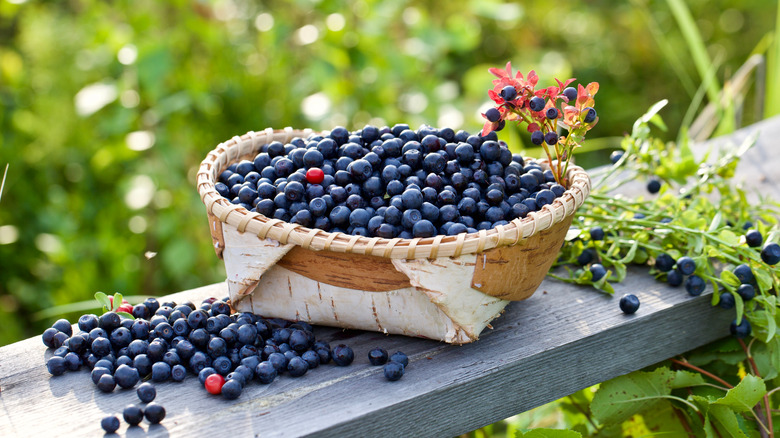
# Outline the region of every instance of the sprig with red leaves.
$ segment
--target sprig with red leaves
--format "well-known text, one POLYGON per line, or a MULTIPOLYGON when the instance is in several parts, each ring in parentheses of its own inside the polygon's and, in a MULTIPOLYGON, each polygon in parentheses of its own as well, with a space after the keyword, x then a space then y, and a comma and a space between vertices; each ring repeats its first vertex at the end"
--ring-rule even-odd
POLYGON ((569 86, 575 79, 569 79, 563 82, 555 78, 557 85, 537 89, 538 75, 532 70, 525 78, 519 71, 513 76, 511 62, 508 62, 505 69, 492 68, 488 71, 497 77, 493 82, 494 88, 488 91, 489 97, 496 103, 496 107, 491 108, 481 115, 487 120, 482 130, 482 135, 503 129, 507 121, 515 121, 521 124, 526 124, 532 143, 543 147, 551 164, 552 171, 557 182, 565 187, 570 186, 565 178, 569 163, 575 149, 581 146, 587 131, 594 127, 598 121, 594 97, 599 87, 598 83, 593 82, 584 87, 580 84, 576 88, 569 86), (558 134, 559 127, 567 133, 558 134))

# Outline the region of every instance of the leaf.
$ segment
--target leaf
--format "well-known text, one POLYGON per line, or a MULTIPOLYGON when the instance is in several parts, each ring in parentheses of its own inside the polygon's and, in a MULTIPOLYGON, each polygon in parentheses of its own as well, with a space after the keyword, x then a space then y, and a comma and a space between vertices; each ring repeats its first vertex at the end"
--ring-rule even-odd
POLYGON ((764 269, 759 268, 753 270, 755 276, 760 290, 763 292, 768 292, 772 287, 772 278, 769 272, 764 269))
POLYGON ((122 304, 123 297, 121 293, 117 292, 116 292, 113 297, 113 308, 112 310, 119 308, 122 304))
POLYGON ((671 395, 671 383, 674 379, 674 373, 666 367, 661 367, 651 372, 645 372, 639 371, 618 377, 601 384, 591 404, 591 410, 595 418, 603 424, 621 423, 636 414, 655 406, 665 396, 671 395))
POLYGON ((569 241, 573 240, 579 236, 581 232, 581 230, 577 228, 571 227, 567 232, 565 237, 565 241, 569 241))
POLYGON ((720 274, 720 278, 726 284, 734 287, 738 287, 741 283, 738 277, 732 272, 727 270, 723 270, 720 274))
POLYGON ((100 292, 96 292, 94 296, 97 301, 106 309, 110 309, 111 305, 111 303, 108 297, 105 293, 98 291, 100 292))
POLYGON ((780 368, 780 340, 775 336, 769 343, 755 342, 751 349, 751 353, 760 374, 765 381, 772 380, 778 376, 778 371, 780 368))
POLYGON ((702 375, 701 374, 684 370, 678 370, 674 372, 674 378, 671 384, 671 388, 673 389, 689 387, 693 386, 702 385, 706 383, 702 375))
POLYGON ((739 236, 729 230, 725 229, 718 234, 718 238, 726 243, 729 247, 734 247, 738 245, 740 240, 739 236))
POLYGON ((730 437, 743 437, 747 438, 747 436, 740 428, 736 413, 731 409, 725 406, 712 404, 710 407, 709 415, 714 421, 719 430, 728 432, 730 437))
POLYGON ((122 311, 118 311, 117 314, 125 318, 133 320, 135 319, 133 315, 129 313, 122 311))
POLYGON ((570 430, 551 429, 541 428, 537 428, 528 431, 524 433, 520 432, 517 433, 516 437, 521 438, 581 438, 582 436, 580 433, 570 430))
POLYGON ((712 221, 708 230, 708 233, 711 233, 715 231, 720 225, 722 218, 722 214, 719 210, 713 218, 712 221))
POLYGON ((654 409, 646 411, 641 415, 647 428, 655 433, 654 435, 662 437, 665 436, 686 436, 686 431, 680 420, 680 417, 675 413, 675 409, 670 401, 662 400, 654 409))
POLYGON ((752 409, 766 393, 766 388, 764 380, 751 374, 747 374, 736 386, 728 391, 725 396, 713 402, 712 405, 720 405, 729 407, 738 412, 746 412, 752 409))

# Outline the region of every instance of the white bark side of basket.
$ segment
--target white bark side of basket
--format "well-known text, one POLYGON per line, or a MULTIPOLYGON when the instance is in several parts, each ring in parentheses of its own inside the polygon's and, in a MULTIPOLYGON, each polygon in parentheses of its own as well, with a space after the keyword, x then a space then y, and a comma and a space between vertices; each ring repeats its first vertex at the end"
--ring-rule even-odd
POLYGON ((281 244, 277 241, 272 239, 260 239, 253 235, 246 233, 240 233, 234 226, 223 223, 223 234, 225 246, 223 253, 227 277, 228 288, 232 301, 238 299, 253 292, 260 281, 262 275, 279 261, 295 245, 291 244, 281 244))
POLYGON ((477 254, 468 254, 457 258, 417 259, 410 260, 392 259, 394 266, 409 277, 411 284, 421 291, 462 329, 472 340, 476 340, 483 329, 504 310, 510 301, 490 296, 472 288, 471 285, 477 254))
MULTIPOLYGON (((316 324, 427 338, 452 343, 463 344, 477 339, 469 333, 475 324, 479 324, 487 317, 475 311, 474 321, 466 321, 467 331, 449 317, 440 306, 430 300, 430 296, 414 287, 409 287, 385 292, 363 291, 330 285, 313 280, 277 265, 267 270, 253 293, 234 304, 237 311, 251 311, 264 316, 306 321, 316 324)), ((496 313, 490 309, 491 317, 496 313)), ((450 302, 445 297, 444 302, 450 302)))

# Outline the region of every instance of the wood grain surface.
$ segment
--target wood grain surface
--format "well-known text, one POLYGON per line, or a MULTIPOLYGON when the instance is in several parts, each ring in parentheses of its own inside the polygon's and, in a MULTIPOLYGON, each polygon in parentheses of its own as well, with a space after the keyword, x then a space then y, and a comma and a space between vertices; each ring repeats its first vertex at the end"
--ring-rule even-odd
MULTIPOLYGON (((726 336, 733 312, 710 306, 710 290, 698 297, 689 297, 682 288, 671 288, 655 280, 642 268, 632 267, 625 282, 616 285, 614 298, 592 290, 546 279, 535 294, 525 301, 512 303, 476 343, 458 346, 400 336, 316 327, 316 335, 332 344, 347 343, 355 350, 356 360, 349 368, 326 364, 297 379, 283 376, 269 385, 249 384, 239 399, 232 401, 208 395, 191 375, 181 383, 157 384, 157 401, 165 406, 168 414, 160 425, 128 428, 123 422, 118 436, 136 437, 149 436, 335 436, 415 436, 454 436, 543 404, 599 382, 651 365, 726 336), (381 368, 368 365, 367 352, 378 345, 392 352, 402 350, 410 356, 410 363, 402 380, 390 383, 383 378, 381 368), (634 316, 620 313, 617 303, 621 294, 636 293, 643 304, 634 316)), ((44 364, 50 353, 36 337, 0 348, 0 436, 101 436, 100 419, 107 414, 120 414, 125 405, 139 402, 133 390, 117 390, 110 394, 99 393, 85 370, 56 377, 49 376, 44 364)), ((780 138, 780 118, 774 118, 734 134, 737 140, 756 130, 764 131, 738 172, 751 184, 778 198, 776 138, 780 138)), ((223 283, 175 294, 172 299, 197 301, 209 296, 223 297, 228 293, 223 283)))

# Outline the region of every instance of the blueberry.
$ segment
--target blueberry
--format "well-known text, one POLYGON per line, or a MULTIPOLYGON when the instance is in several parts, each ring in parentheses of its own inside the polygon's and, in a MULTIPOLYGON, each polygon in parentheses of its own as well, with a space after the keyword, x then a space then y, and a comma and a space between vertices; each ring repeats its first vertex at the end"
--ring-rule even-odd
POLYGON ((491 122, 495 122, 499 120, 501 116, 499 110, 496 108, 490 108, 485 112, 485 116, 487 120, 491 122))
POLYGON ((675 261, 668 253, 663 253, 656 257, 655 266, 659 271, 663 272, 667 272, 673 269, 675 261))
POLYGON ((559 137, 557 133, 552 131, 545 134, 544 137, 545 142, 550 145, 554 145, 558 143, 559 139, 559 137))
POLYGON ((651 179, 647 184, 647 189, 649 193, 654 194, 659 192, 661 187, 661 183, 659 180, 655 179, 651 179))
POLYGON ((221 394, 228 400, 232 400, 236 399, 240 396, 243 389, 243 384, 240 380, 236 379, 232 379, 226 381, 223 385, 221 390, 221 394))
POLYGON ((54 328, 67 335, 68 336, 72 336, 72 327, 69 321, 65 319, 59 319, 51 326, 54 328))
POLYGON ((719 303, 718 303, 721 308, 726 309, 732 309, 735 305, 735 299, 731 292, 722 292, 720 295, 719 303))
POLYGON ((45 346, 49 348, 57 348, 54 344, 54 339, 56 334, 61 333, 60 331, 55 328, 51 327, 46 329, 42 335, 42 340, 45 346))
POLYGON ((136 405, 131 404, 125 407, 123 411, 123 418, 128 424, 132 426, 136 426, 141 423, 144 417, 144 412, 141 408, 136 405))
POLYGON ((320 364, 320 360, 319 356, 316 351, 308 350, 301 355, 301 358, 307 362, 309 369, 317 368, 320 364))
POLYGON ((536 96, 529 100, 529 108, 533 111, 537 111, 535 112, 541 111, 543 110, 545 105, 545 101, 542 97, 536 96))
POLYGON ((590 266, 590 270, 592 277, 592 282, 596 282, 602 279, 606 274, 606 270, 603 265, 596 263, 595 263, 590 266))
POLYGON ((436 233, 436 229, 432 222, 426 219, 422 219, 414 223, 412 231, 413 236, 422 238, 433 237, 436 233))
POLYGON ((681 274, 686 275, 690 275, 694 273, 696 269, 696 263, 692 258, 687 256, 683 256, 678 259, 676 263, 677 267, 681 274))
POLYGON ((102 374, 98 380, 97 386, 100 391, 108 393, 113 391, 116 387, 116 383, 113 376, 110 374, 102 374))
POLYGON ((268 384, 272 382, 276 377, 278 373, 276 368, 272 363, 268 361, 264 361, 257 366, 255 370, 255 374, 259 382, 264 384, 268 384))
POLYGON ((683 284, 684 278, 683 274, 678 270, 670 270, 667 274, 667 282, 669 286, 673 287, 677 287, 683 284))
POLYGON ((619 305, 622 312, 626 314, 631 314, 635 313, 638 309, 640 305, 639 298, 632 294, 627 294, 620 298, 619 305))
POLYGON ((535 131, 531 134, 531 142, 536 145, 542 145, 545 139, 545 136, 543 132, 539 130, 535 131))
POLYGON ((604 235, 604 231, 601 227, 595 226, 597 227, 592 227, 589 232, 591 240, 598 241, 604 240, 605 234, 604 235))
POLYGON ((743 301, 748 301, 752 300, 755 296, 755 291, 754 287, 750 284, 741 284, 737 289, 737 293, 739 294, 743 301))
POLYGON ((780 262, 780 246, 776 243, 772 242, 765 245, 761 252, 761 258, 766 264, 770 265, 774 265, 780 262))
POLYGON ((57 376, 64 374, 67 368, 66 361, 63 357, 56 356, 52 356, 47 360, 46 365, 48 370, 52 375, 57 376))
POLYGON ((697 296, 701 294, 704 290, 706 285, 703 279, 696 275, 691 275, 686 279, 685 284, 686 291, 692 296, 697 296))
POLYGON ((105 432, 110 434, 116 432, 120 426, 120 421, 116 416, 113 415, 105 417, 101 421, 101 426, 105 431, 105 432))
POLYGON ((111 372, 108 368, 95 366, 92 370, 91 373, 91 378, 94 384, 98 383, 101 376, 105 374, 111 374, 111 372))
POLYGON ((225 376, 230 373, 233 367, 233 363, 229 357, 225 356, 220 356, 215 358, 212 363, 212 367, 216 370, 219 375, 225 376))
POLYGON ((368 354, 369 361, 372 365, 376 366, 385 364, 388 360, 388 352, 381 348, 375 348, 370 350, 368 354))
POLYGON ((404 365, 398 362, 392 361, 384 365, 383 370, 384 375, 387 380, 392 381, 396 381, 402 378, 405 369, 404 365))
POLYGON ((545 114, 548 119, 554 119, 558 117, 558 111, 556 108, 552 107, 550 108, 548 108, 545 114))
POLYGON ((89 332, 94 329, 98 327, 98 319, 96 315, 92 314, 85 314, 80 317, 78 321, 78 325, 79 329, 85 332, 89 332))
POLYGON ((156 395, 156 389, 154 385, 150 383, 147 382, 140 384, 136 391, 138 397, 143 403, 148 403, 155 399, 156 395))
POLYGON ((408 367, 409 362, 408 357, 406 354, 400 351, 397 351, 390 356, 389 361, 392 361, 397 362, 401 364, 405 367, 408 367))
POLYGON ((336 365, 341 366, 347 366, 351 364, 354 359, 354 353, 352 349, 348 346, 344 344, 339 344, 333 349, 332 354, 332 359, 336 365))
POLYGON ((288 361, 287 357, 283 354, 279 352, 274 352, 269 355, 267 360, 271 363, 278 373, 283 372, 286 368, 288 361))
POLYGON ((162 382, 166 381, 170 378, 171 374, 171 367, 168 363, 160 361, 162 362, 155 362, 152 366, 152 375, 151 379, 155 382, 162 382))
POLYGON ((755 284, 755 277, 750 267, 746 264, 740 264, 734 268, 733 273, 735 274, 742 284, 755 284))
POLYGON ((119 365, 114 373, 114 379, 117 384, 122 388, 126 389, 131 388, 137 384, 139 380, 139 374, 137 370, 127 365, 119 365))
POLYGON ((749 230, 745 235, 746 244, 750 247, 760 247, 763 241, 763 236, 759 231, 755 230, 749 230))
POLYGON ((736 320, 732 321, 730 325, 730 331, 732 335, 738 338, 744 338, 750 335, 751 331, 752 331, 751 326, 747 319, 743 317, 741 322, 738 326, 736 320))
POLYGON ((582 113, 584 114, 583 121, 586 123, 590 123, 594 122, 597 116, 596 110, 594 108, 590 107, 585 107, 587 108, 584 108, 582 113))
POLYGON ((623 156, 625 151, 621 150, 615 150, 617 151, 613 151, 610 155, 610 161, 612 164, 616 164, 623 156))
POLYGON ((165 408, 159 404, 155 402, 151 402, 145 407, 144 415, 148 422, 152 424, 159 424, 164 418, 166 414, 165 408))
POLYGON ((114 312, 107 312, 99 317, 99 327, 105 330, 109 333, 120 326, 121 322, 120 316, 114 312))
POLYGON ((499 93, 500 97, 506 101, 510 101, 514 100, 517 96, 517 91, 514 86, 510 85, 506 85, 499 93))
POLYGON ((573 87, 567 87, 562 91, 563 96, 567 98, 568 99, 568 103, 571 103, 577 99, 578 94, 577 90, 573 87))
POLYGON ((308 371, 309 367, 308 362, 300 357, 297 356, 290 359, 287 365, 287 371, 291 377, 300 377, 304 375, 308 371))
MULTIPOLYGON (((580 266, 584 266, 592 262, 596 257, 596 253, 594 249, 590 248, 585 248, 580 254, 577 258, 577 262, 580 266)), ((522 204, 515 204, 518 205, 524 205, 522 204)))

